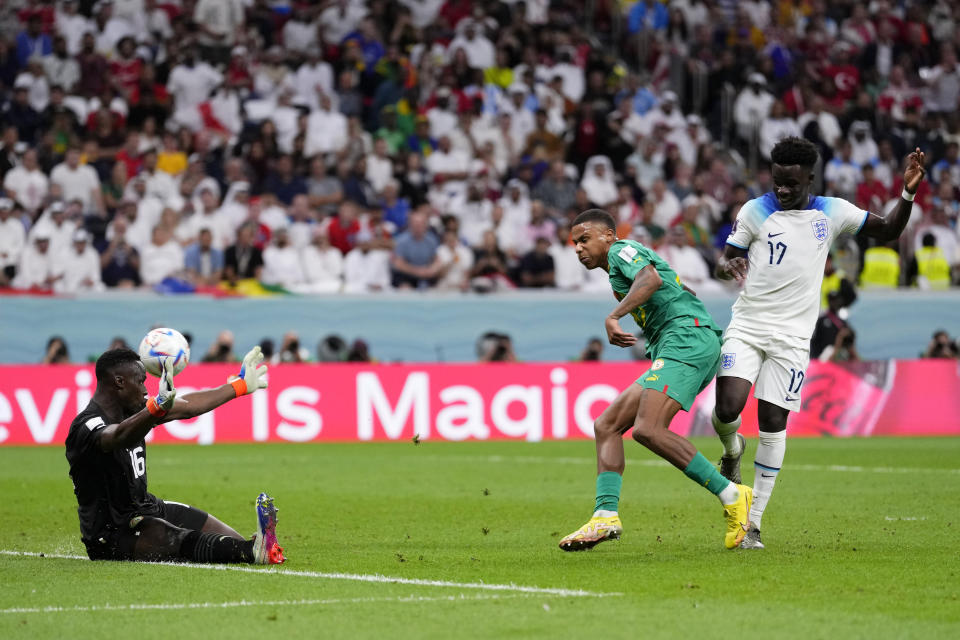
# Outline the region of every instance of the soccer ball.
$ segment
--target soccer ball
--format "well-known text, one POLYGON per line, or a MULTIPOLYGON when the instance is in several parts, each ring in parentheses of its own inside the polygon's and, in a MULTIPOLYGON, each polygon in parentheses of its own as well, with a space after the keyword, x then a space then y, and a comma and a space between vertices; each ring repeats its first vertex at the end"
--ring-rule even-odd
POLYGON ((168 328, 156 328, 149 332, 142 340, 139 346, 139 356, 148 373, 154 376, 160 377, 162 370, 162 364, 166 359, 168 366, 172 366, 173 375, 177 375, 185 368, 189 361, 190 353, 189 344, 181 333, 174 329, 168 328))

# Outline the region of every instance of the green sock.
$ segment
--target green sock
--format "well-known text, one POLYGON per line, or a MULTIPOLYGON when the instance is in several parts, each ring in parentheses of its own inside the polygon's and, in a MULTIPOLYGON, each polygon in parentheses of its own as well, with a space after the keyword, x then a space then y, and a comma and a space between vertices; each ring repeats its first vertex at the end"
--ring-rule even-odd
POLYGON ((730 481, 723 477, 719 472, 701 453, 697 452, 689 464, 684 470, 685 475, 718 496, 725 489, 730 485, 730 481))
POLYGON ((609 471, 598 474, 596 484, 596 503, 595 510, 617 511, 622 483, 622 476, 618 473, 609 471))

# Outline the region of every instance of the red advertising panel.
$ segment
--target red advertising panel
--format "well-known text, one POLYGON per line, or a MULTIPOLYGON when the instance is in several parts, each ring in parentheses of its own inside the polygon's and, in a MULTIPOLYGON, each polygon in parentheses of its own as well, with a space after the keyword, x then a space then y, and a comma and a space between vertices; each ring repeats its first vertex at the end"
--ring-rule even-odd
MULTIPOLYGON (((152 431, 151 442, 214 442, 403 440, 414 437, 452 441, 499 439, 534 441, 592 437, 592 422, 617 394, 641 375, 648 363, 564 363, 558 364, 372 365, 279 365, 270 368, 268 389, 230 402, 199 418, 166 424, 152 431)), ((802 412, 790 416, 789 431, 792 436, 960 435, 960 379, 956 363, 944 361, 889 361, 844 366, 812 362, 804 383, 802 412)), ((0 366, 0 445, 63 443, 71 420, 89 401, 95 386, 92 366, 0 366)), ((713 384, 701 394, 690 413, 679 413, 671 428, 683 435, 712 435, 709 417, 715 400, 713 384)), ((176 378, 178 395, 219 384, 236 371, 236 365, 196 365, 191 365, 176 378)), ((751 400, 744 412, 744 434, 756 434, 756 402, 751 400)), ((157 380, 150 378, 147 387, 154 394, 157 380)))

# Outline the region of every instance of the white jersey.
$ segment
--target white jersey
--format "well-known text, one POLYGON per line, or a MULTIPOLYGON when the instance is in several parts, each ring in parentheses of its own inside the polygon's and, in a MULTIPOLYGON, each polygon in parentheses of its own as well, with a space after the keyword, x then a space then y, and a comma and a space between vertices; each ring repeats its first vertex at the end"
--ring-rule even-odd
POLYGON ((762 335, 773 333, 810 340, 819 313, 820 293, 826 258, 835 238, 842 233, 857 233, 865 223, 868 213, 845 200, 831 197, 811 196, 806 209, 782 211, 774 193, 770 193, 748 201, 741 209, 726 244, 748 251, 749 268, 744 287, 734 305, 729 328, 762 335))

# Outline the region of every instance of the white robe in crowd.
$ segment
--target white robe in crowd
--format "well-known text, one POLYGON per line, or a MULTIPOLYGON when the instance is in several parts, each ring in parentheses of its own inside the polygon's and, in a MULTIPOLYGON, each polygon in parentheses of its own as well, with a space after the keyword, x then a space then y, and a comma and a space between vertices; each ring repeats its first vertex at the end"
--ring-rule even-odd
POLYGON ((389 157, 380 158, 375 154, 368 154, 366 158, 366 177, 375 191, 380 194, 388 183, 393 177, 393 164, 389 157))
POLYGON ((333 70, 329 63, 321 61, 313 65, 305 63, 300 66, 294 76, 293 83, 296 89, 298 101, 302 102, 308 106, 311 111, 319 110, 320 106, 318 90, 322 92, 333 100, 335 95, 333 70))
POLYGON ((463 49, 465 53, 470 67, 474 69, 486 69, 494 66, 496 50, 492 42, 485 37, 476 33, 473 39, 469 39, 465 36, 457 36, 450 44, 448 48, 448 57, 452 60, 455 53, 458 49, 463 49))
POLYGON ((417 29, 422 29, 434 22, 438 15, 440 10, 445 2, 445 0, 400 0, 400 4, 404 5, 410 10, 411 16, 411 22, 417 29))
POLYGON ((62 278, 54 283, 54 291, 58 293, 71 293, 101 291, 105 288, 101 278, 100 255, 88 242, 83 251, 78 254, 73 246, 58 254, 54 259, 56 272, 64 274, 62 278))
POLYGON ((355 248, 345 256, 344 265, 344 293, 363 293, 375 290, 387 290, 391 288, 390 277, 390 252, 382 249, 364 251, 360 248, 355 248))
POLYGON ((55 14, 55 27, 58 33, 63 36, 66 41, 68 54, 74 58, 81 50, 83 36, 88 32, 92 33, 96 35, 97 31, 95 23, 78 12, 72 15, 57 10, 55 14))
POLYGON ((471 249, 461 244, 452 249, 444 243, 437 250, 437 258, 442 266, 449 267, 445 274, 440 278, 437 284, 437 290, 458 290, 466 281, 474 262, 474 255, 471 249))
POLYGON ((509 228, 509 230, 504 229, 506 233, 515 234, 518 240, 525 227, 531 222, 531 202, 527 185, 518 179, 513 179, 508 182, 501 198, 498 203, 503 210, 503 218, 500 224, 500 228, 509 228), (515 188, 519 190, 519 196, 515 201, 510 193, 515 188))
POLYGON ((439 139, 440 137, 448 135, 457 128, 458 122, 457 114, 449 109, 442 109, 438 107, 433 107, 427 111, 426 115, 430 129, 430 135, 434 138, 439 139))
POLYGON ((587 162, 580 185, 584 190, 590 202, 600 207, 608 206, 618 199, 618 191, 611 161, 607 156, 593 156, 587 162), (597 165, 602 165, 606 167, 605 175, 601 177, 594 172, 597 165))
POLYGON ((698 250, 689 246, 680 247, 668 244, 659 249, 658 253, 667 261, 683 282, 699 295, 706 293, 721 293, 725 291, 724 287, 717 281, 711 278, 708 265, 698 250))
POLYGON ((288 232, 290 243, 293 247, 300 251, 309 246, 312 241, 314 229, 317 223, 304 220, 292 220, 288 227, 288 232))
POLYGON ((32 171, 28 170, 25 166, 19 165, 8 171, 3 180, 3 188, 16 193, 16 201, 25 209, 32 212, 39 209, 47 195, 49 188, 49 181, 46 175, 38 168, 32 171))
POLYGON ((769 115, 772 105, 775 100, 772 94, 764 90, 756 94, 751 87, 746 87, 740 92, 734 103, 733 117, 737 127, 737 133, 743 139, 749 141, 761 122, 769 115))
POLYGON ((789 117, 777 118, 768 118, 764 119, 760 127, 759 134, 759 149, 763 157, 768 160, 775 144, 784 138, 794 136, 802 136, 801 131, 797 123, 794 119, 789 117))
POLYGON ((16 216, 12 216, 4 221, 0 221, 0 270, 10 266, 16 266, 19 262, 26 243, 26 232, 22 222, 16 216))
POLYGON ((312 112, 308 118, 306 137, 304 147, 304 156, 311 157, 319 153, 328 153, 340 151, 347 146, 347 118, 338 112, 319 109, 312 112))
POLYGON ((49 213, 45 213, 38 220, 28 233, 28 240, 32 243, 34 238, 39 234, 42 234, 49 238, 49 252, 54 255, 62 251, 68 250, 71 244, 73 234, 77 227, 76 223, 71 220, 64 220, 59 226, 55 223, 49 213))
MULTIPOLYGON (((425 162, 425 167, 432 177, 445 173, 464 173, 469 171, 471 166, 471 159, 468 155, 452 149, 447 153, 438 149, 429 155, 425 162)), ((428 192, 430 203, 442 213, 453 213, 451 204, 461 198, 466 190, 466 181, 462 179, 449 179, 440 183, 432 184, 428 192)))
POLYGON ((263 259, 264 265, 261 279, 266 284, 288 287, 300 284, 305 280, 298 251, 291 245, 282 248, 272 244, 263 250, 263 259))
POLYGON ((548 249, 548 253, 553 259, 554 263, 555 283, 557 288, 563 290, 577 290, 583 287, 586 282, 588 271, 578 259, 574 247, 570 245, 553 244, 548 249))
POLYGON ((46 279, 55 276, 58 272, 49 248, 46 253, 40 253, 32 244, 24 249, 21 255, 16 275, 12 282, 13 287, 19 289, 28 289, 34 287, 46 287, 46 279))
POLYGON ((221 215, 226 219, 234 230, 238 229, 248 218, 249 210, 248 204, 237 201, 237 194, 240 192, 249 193, 249 183, 240 181, 230 185, 224 198, 220 208, 221 215))
POLYGON ((851 144, 851 160, 862 167, 869 164, 871 165, 879 159, 879 149, 877 143, 871 135, 867 135, 862 142, 858 142, 855 136, 851 135, 847 138, 851 144))
POLYGON ((296 287, 296 291, 304 293, 337 293, 343 288, 343 282, 344 258, 340 251, 332 246, 322 249, 314 245, 308 245, 301 250, 300 255, 305 281, 296 287))
POLYGON ((195 241, 202 229, 209 229, 212 236, 212 245, 214 249, 224 250, 234 242, 236 234, 228 219, 217 209, 210 212, 197 212, 182 220, 176 229, 176 236, 182 242, 195 241))
POLYGON ((63 201, 68 202, 78 198, 83 204, 84 211, 89 211, 93 203, 92 191, 100 191, 101 185, 99 177, 93 167, 86 165, 78 165, 75 169, 71 169, 64 161, 53 168, 50 175, 50 182, 61 187, 63 201))
POLYGON ((184 252, 180 245, 172 239, 166 243, 158 246, 151 242, 140 250, 141 263, 140 270, 141 280, 148 285, 154 285, 166 278, 174 275, 185 269, 184 252))
POLYGON ((484 198, 474 201, 459 200, 452 208, 453 214, 460 220, 460 233, 464 240, 471 246, 479 246, 482 242, 483 232, 492 227, 492 216, 494 205, 490 200, 484 198))

